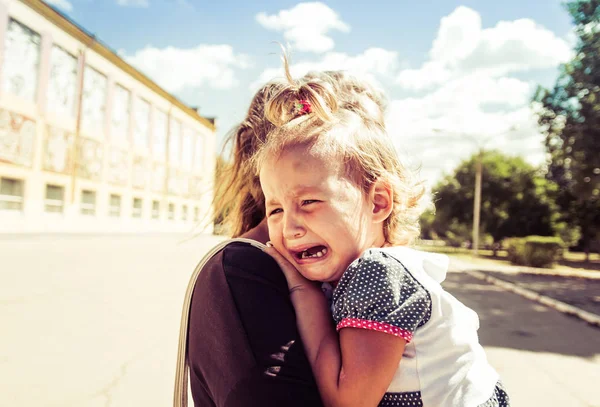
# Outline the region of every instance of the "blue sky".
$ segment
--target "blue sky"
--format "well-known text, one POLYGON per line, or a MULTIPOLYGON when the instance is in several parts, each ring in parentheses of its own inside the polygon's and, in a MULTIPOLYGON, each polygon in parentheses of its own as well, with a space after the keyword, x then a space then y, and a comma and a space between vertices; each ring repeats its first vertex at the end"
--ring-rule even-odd
POLYGON ((509 153, 525 155, 533 164, 544 160, 541 136, 536 130, 528 101, 537 84, 552 87, 560 64, 570 58, 574 39, 570 18, 559 0, 534 0, 476 1, 435 0, 420 2, 402 0, 378 2, 352 1, 303 2, 291 1, 111 0, 50 0, 54 5, 188 105, 200 106, 202 115, 217 117, 219 139, 242 118, 254 90, 268 79, 281 74, 280 52, 273 40, 291 45, 294 76, 312 69, 349 69, 381 86, 391 98, 386 123, 400 151, 423 169, 423 174, 432 183, 482 145, 487 148, 499 148, 509 153))

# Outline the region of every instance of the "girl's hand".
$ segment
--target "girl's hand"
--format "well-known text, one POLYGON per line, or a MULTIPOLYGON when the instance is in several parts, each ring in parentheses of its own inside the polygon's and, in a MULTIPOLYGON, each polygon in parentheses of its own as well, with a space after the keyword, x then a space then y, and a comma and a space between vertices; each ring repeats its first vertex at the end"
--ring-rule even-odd
POLYGON ((314 283, 306 278, 300 274, 296 267, 291 263, 280 253, 277 250, 272 244, 271 242, 267 242, 265 252, 274 258, 274 259, 280 267, 284 274, 288 283, 288 287, 290 291, 290 293, 298 289, 301 289, 305 287, 314 285, 314 283))

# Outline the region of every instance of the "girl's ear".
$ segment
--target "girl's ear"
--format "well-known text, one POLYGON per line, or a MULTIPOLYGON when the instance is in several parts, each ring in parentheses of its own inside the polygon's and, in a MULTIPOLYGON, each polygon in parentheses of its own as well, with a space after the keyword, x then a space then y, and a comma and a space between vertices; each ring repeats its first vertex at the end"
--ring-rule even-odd
POLYGON ((378 178, 371 187, 370 196, 373 209, 373 220, 378 223, 383 222, 390 216, 393 208, 393 192, 389 183, 386 181, 378 178))

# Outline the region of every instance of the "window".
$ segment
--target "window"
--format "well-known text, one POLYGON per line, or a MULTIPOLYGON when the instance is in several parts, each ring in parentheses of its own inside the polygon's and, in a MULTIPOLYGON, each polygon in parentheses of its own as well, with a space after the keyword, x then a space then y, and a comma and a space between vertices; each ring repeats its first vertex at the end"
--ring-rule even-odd
POLYGON ((11 18, 8 23, 4 45, 5 49, 2 70, 2 87, 4 91, 21 97, 30 101, 35 101, 36 94, 38 83, 38 71, 40 56, 40 44, 41 40, 40 35, 24 25, 11 18))
POLYGON ((200 172, 202 171, 203 159, 203 138, 201 134, 196 134, 195 146, 194 161, 194 167, 195 171, 200 172))
POLYGON ((64 209, 64 188, 65 187, 61 186, 46 184, 45 203, 45 211, 51 213, 62 213, 64 209))
POLYGON ((183 131, 182 154, 182 167, 189 172, 192 168, 192 164, 194 153, 193 145, 194 137, 194 132, 186 126, 183 131))
POLYGON ((109 216, 114 217, 120 217, 121 213, 121 196, 116 194, 111 194, 110 196, 109 209, 109 216))
POLYGON ((120 85, 116 85, 113 98, 111 117, 111 139, 120 141, 121 142, 128 142, 129 123, 130 115, 130 92, 120 85))
POLYGON ((168 146, 169 152, 169 166, 180 166, 180 158, 181 136, 181 123, 176 120, 171 120, 170 126, 169 142, 168 146))
POLYGON ((81 213, 85 215, 94 215, 96 210, 96 192, 89 190, 81 190, 81 203, 80 205, 81 213))
POLYGON ((104 125, 106 105, 107 80, 105 76, 87 65, 84 71, 84 80, 82 106, 82 125, 85 130, 101 134, 104 130, 104 125))
POLYGON ((47 105, 49 110, 69 116, 74 116, 75 112, 75 101, 77 85, 77 58, 67 52, 57 45, 53 45, 50 58, 51 63, 47 99, 47 105))
POLYGON ((148 148, 150 125, 150 104, 143 99, 137 97, 135 100, 133 111, 134 118, 133 141, 136 147, 148 148))
POLYGON ((153 128, 153 137, 152 152, 154 158, 161 161, 165 161, 166 157, 167 123, 167 114, 159 110, 156 110, 155 113, 153 128))
POLYGON ((170 220, 174 220, 175 216, 175 206, 173 203, 169 203, 168 208, 168 219, 170 220))
POLYGON ((150 175, 149 172, 148 163, 149 161, 142 156, 137 155, 133 157, 132 178, 132 187, 139 189, 144 189, 146 186, 150 175))
POLYGON ((0 210, 8 210, 21 211, 23 208, 23 198, 24 184, 23 180, 8 178, 0 178, 0 210))
POLYGON ((109 148, 107 166, 108 164, 107 179, 110 183, 120 185, 127 185, 129 174, 129 160, 127 151, 122 149, 112 147, 114 148, 109 148))
POLYGON ((136 218, 140 218, 142 215, 142 210, 143 202, 141 198, 134 198, 133 200, 133 204, 132 217, 136 218))
POLYGON ((187 220, 188 210, 188 209, 187 205, 183 205, 182 208, 182 220, 185 221, 187 220))
POLYGON ((196 207, 194 209, 194 222, 198 222, 199 220, 199 209, 200 208, 196 207))
POLYGON ((159 201, 155 200, 152 203, 152 218, 154 219, 158 219, 160 215, 160 206, 159 201))
POLYGON ((164 164, 154 164, 150 175, 151 179, 152 190, 156 192, 163 192, 165 188, 166 168, 164 164))

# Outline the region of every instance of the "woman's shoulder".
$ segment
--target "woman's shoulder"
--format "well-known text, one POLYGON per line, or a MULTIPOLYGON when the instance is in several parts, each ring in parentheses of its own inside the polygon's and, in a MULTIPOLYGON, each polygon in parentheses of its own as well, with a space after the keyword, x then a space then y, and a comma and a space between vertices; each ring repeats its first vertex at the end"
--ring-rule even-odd
POLYGON ((269 255, 259 248, 249 243, 236 241, 227 245, 222 251, 223 265, 242 268, 253 268, 257 265, 273 264, 276 265, 275 261, 269 255))
POLYGON ((271 256, 264 252, 259 248, 247 242, 234 241, 228 244, 208 260, 201 273, 215 273, 224 274, 228 278, 233 275, 245 278, 260 277, 262 278, 275 279, 279 282, 280 278, 284 278, 278 266, 271 256))

